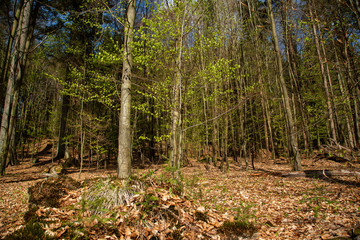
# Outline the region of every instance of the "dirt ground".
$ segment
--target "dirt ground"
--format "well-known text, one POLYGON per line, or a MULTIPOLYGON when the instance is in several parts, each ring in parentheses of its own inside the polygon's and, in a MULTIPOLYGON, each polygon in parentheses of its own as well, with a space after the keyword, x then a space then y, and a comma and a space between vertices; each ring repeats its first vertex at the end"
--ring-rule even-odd
MULTIPOLYGON (((190 164, 182 169, 186 191, 196 204, 204 206, 206 210, 211 209, 226 219, 241 215, 254 222, 258 229, 253 239, 334 239, 338 237, 345 237, 350 239, 352 230, 360 223, 360 176, 352 176, 330 177, 325 174, 318 177, 284 177, 280 174, 288 172, 290 168, 285 159, 272 160, 268 159, 255 161, 255 170, 244 171, 238 163, 231 162, 229 171, 223 172, 217 167, 209 166, 191 159, 190 164)), ((20 228, 24 224, 23 217, 28 207, 28 188, 46 177, 42 175, 45 166, 35 166, 30 159, 26 159, 20 165, 7 167, 5 176, 0 178, 0 239, 20 228)), ((107 170, 85 167, 84 171, 79 179, 78 168, 69 168, 66 175, 80 181, 87 179, 112 176, 116 175, 116 168, 107 170)), ((348 165, 324 159, 302 159, 304 170, 332 170, 349 169, 348 165)), ((152 169, 157 169, 156 174, 161 174, 165 169, 165 165, 154 165, 144 169, 134 169, 134 174, 142 174, 152 169)), ((351 164, 351 170, 360 170, 360 164, 351 164)), ((40 162, 50 160, 46 155, 39 158, 40 162)))

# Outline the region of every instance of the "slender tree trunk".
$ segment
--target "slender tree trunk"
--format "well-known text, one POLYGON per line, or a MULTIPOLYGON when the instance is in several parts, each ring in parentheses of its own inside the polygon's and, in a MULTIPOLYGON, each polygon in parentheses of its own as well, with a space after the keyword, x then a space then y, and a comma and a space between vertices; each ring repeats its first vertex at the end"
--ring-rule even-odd
MULTIPOLYGON (((358 0, 348 0, 350 3, 351 9, 354 13, 356 17, 357 23, 360 30, 360 1, 358 0)), ((340 0, 337 1, 341 2, 340 0)))
POLYGON ((329 116, 330 130, 330 134, 333 141, 337 142, 337 137, 335 125, 334 116, 333 110, 331 102, 331 98, 329 90, 329 84, 325 71, 324 65, 324 61, 323 57, 321 53, 321 48, 317 30, 316 27, 312 9, 312 2, 310 2, 309 5, 309 11, 312 22, 313 34, 314 34, 315 42, 316 47, 322 76, 323 79, 326 96, 327 102, 326 100, 329 116))
POLYGON ((296 126, 295 126, 291 109, 289 97, 283 73, 282 59, 279 48, 279 44, 277 36, 275 23, 271 0, 267 0, 272 28, 272 33, 274 40, 274 45, 276 54, 278 70, 279 74, 280 84, 282 90, 282 94, 285 111, 287 119, 288 134, 288 138, 290 146, 290 151, 293 158, 293 171, 297 171, 301 170, 301 162, 300 153, 298 147, 296 126))
MULTIPOLYGON (((338 118, 337 109, 335 101, 335 96, 333 91, 333 87, 332 80, 330 72, 329 65, 326 52, 322 35, 320 35, 319 38, 321 47, 323 54, 324 63, 326 70, 327 77, 329 86, 330 102, 333 112, 333 119, 335 126, 335 133, 337 133, 341 132, 340 126, 338 122, 338 118)), ((341 141, 342 135, 340 134, 338 134, 340 139, 337 139, 341 141)), ((320 29, 319 23, 318 25, 318 29, 320 29)))
POLYGON ((292 0, 287 0, 287 2, 283 3, 282 20, 282 26, 283 24, 285 42, 286 50, 289 66, 289 74, 292 81, 292 86, 295 93, 296 99, 294 106, 294 112, 296 112, 296 105, 299 111, 302 124, 302 130, 304 145, 304 149, 309 152, 310 143, 310 139, 307 122, 307 117, 305 113, 303 108, 304 104, 303 102, 303 98, 301 94, 301 85, 298 67, 298 59, 299 59, 298 55, 296 42, 294 39, 294 35, 293 30, 291 30, 290 24, 292 24, 292 20, 288 18, 289 9, 293 9, 293 4, 292 0))
POLYGON ((57 154, 55 158, 57 160, 63 158, 64 158, 65 154, 66 146, 66 138, 65 140, 66 134, 66 127, 68 115, 68 113, 70 106, 69 107, 70 101, 70 96, 64 94, 62 97, 62 105, 61 110, 60 125, 58 139, 57 154))
POLYGON ((352 63, 351 57, 349 55, 349 43, 347 38, 345 36, 344 50, 344 54, 346 59, 347 75, 347 87, 350 99, 350 103, 352 115, 355 137, 355 145, 358 149, 360 146, 360 121, 358 111, 358 104, 360 100, 359 97, 359 93, 357 93, 358 89, 354 85, 356 82, 354 74, 354 67, 352 63))
MULTIPOLYGON (((78 178, 80 179, 83 167, 83 162, 84 156, 83 158, 84 152, 85 136, 85 132, 83 128, 83 114, 84 102, 82 97, 81 102, 80 119, 80 168, 78 178)), ((89 165, 90 163, 90 154, 89 156, 89 165)))
MULTIPOLYGON (((208 115, 207 113, 208 109, 208 105, 209 105, 206 97, 208 96, 208 85, 205 79, 204 82, 204 92, 202 92, 203 108, 204 113, 205 131, 205 155, 206 163, 209 164, 210 164, 210 160, 211 162, 209 155, 210 150, 209 145, 209 138, 208 119, 208 115)), ((200 41, 201 47, 200 51, 200 55, 201 65, 202 71, 205 71, 205 62, 204 58, 202 41, 200 41)))
POLYGON ((131 82, 132 60, 132 52, 131 45, 133 41, 133 29, 135 18, 136 0, 129 0, 126 15, 125 29, 124 46, 124 54, 122 74, 121 97, 121 108, 119 118, 118 156, 117 160, 118 164, 117 174, 118 178, 128 178, 131 173, 131 144, 132 140, 131 133, 131 82))
MULTIPOLYGON (((348 137, 344 136, 348 146, 350 146, 352 150, 355 146, 355 141, 354 136, 353 129, 351 126, 348 113, 351 112, 350 99, 346 92, 345 91, 343 78, 341 73, 341 69, 338 55, 336 49, 335 51, 336 69, 339 83, 340 91, 340 92, 342 96, 346 96, 346 101, 344 101, 344 105, 345 113, 344 115, 348 134, 347 135, 348 137)), ((335 43, 333 39, 332 38, 332 42, 335 49, 335 43)))
MULTIPOLYGON (((172 102, 171 115, 171 126, 170 149, 170 160, 171 166, 177 170, 177 174, 179 174, 180 165, 181 161, 180 156, 181 158, 181 131, 182 133, 181 126, 181 92, 182 78, 181 74, 182 62, 183 40, 184 26, 185 22, 185 17, 180 18, 180 16, 177 16, 177 26, 180 26, 177 36, 175 44, 176 45, 177 57, 175 63, 175 72, 173 84, 172 102)), ((179 177, 179 175, 176 176, 179 177)))
POLYGON ((213 117, 215 118, 213 122, 212 142, 213 152, 213 159, 212 159, 215 166, 217 163, 217 159, 219 155, 219 145, 218 140, 219 142, 218 133, 218 119, 216 118, 217 114, 218 99, 217 94, 218 88, 217 83, 214 83, 214 92, 215 98, 214 96, 213 113, 213 117))

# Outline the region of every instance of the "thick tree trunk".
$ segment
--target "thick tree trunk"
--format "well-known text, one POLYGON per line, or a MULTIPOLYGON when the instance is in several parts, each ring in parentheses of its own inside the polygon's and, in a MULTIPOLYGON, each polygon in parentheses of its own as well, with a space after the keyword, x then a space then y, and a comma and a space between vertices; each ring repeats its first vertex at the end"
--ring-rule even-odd
POLYGON ((24 57, 27 53, 25 52, 26 48, 26 44, 29 32, 30 21, 30 17, 31 13, 33 0, 29 0, 24 3, 23 9, 24 7, 22 20, 19 25, 18 36, 15 45, 11 62, 10 68, 10 72, 8 80, 3 112, 0 133, 0 175, 5 175, 6 159, 10 138, 9 131, 11 114, 14 98, 14 90, 20 86, 16 86, 21 78, 21 72, 24 68, 24 57))
MULTIPOLYGON (((8 40, 7 47, 3 63, 1 68, 2 70, 0 81, 0 88, 5 84, 5 80, 8 73, 9 61, 10 63, 11 57, 11 53, 13 46, 14 40, 18 29, 18 25, 21 20, 20 18, 23 8, 24 0, 19 0, 21 1, 17 4, 13 22, 12 25, 12 29, 8 40)), ((2 98, 2 94, 0 91, 0 103, 2 103, 3 97, 2 98)))
POLYGON ((124 54, 122 74, 121 97, 121 108, 119 118, 118 156, 117 160, 118 164, 117 174, 118 178, 128 178, 131 173, 131 144, 132 140, 131 133, 131 82, 132 60, 132 52, 131 45, 133 41, 133 29, 135 18, 136 0, 130 0, 128 4, 126 15, 125 29, 124 46, 124 54))
POLYGON ((9 125, 8 136, 10 136, 9 149, 9 156, 17 156, 11 153, 15 151, 15 143, 17 119, 18 107, 18 101, 20 93, 20 88, 22 84, 25 73, 28 53, 30 48, 31 43, 35 26, 37 16, 40 6, 41 5, 37 4, 34 10, 32 10, 32 20, 29 26, 30 27, 27 33, 26 38, 25 46, 23 50, 24 54, 18 66, 16 79, 15 81, 14 90, 12 98, 12 103, 10 120, 9 125))
POLYGON ((282 91, 282 96, 286 115, 287 121, 287 129, 288 129, 287 133, 290 146, 290 151, 293 158, 293 170, 297 171, 301 169, 301 164, 300 153, 298 147, 297 136, 297 132, 296 127, 294 123, 293 115, 291 110, 290 101, 283 73, 282 59, 279 48, 279 44, 277 36, 274 17, 272 9, 272 4, 271 0, 267 0, 272 28, 272 33, 274 40, 274 44, 276 55, 278 67, 279 74, 280 84, 282 91))

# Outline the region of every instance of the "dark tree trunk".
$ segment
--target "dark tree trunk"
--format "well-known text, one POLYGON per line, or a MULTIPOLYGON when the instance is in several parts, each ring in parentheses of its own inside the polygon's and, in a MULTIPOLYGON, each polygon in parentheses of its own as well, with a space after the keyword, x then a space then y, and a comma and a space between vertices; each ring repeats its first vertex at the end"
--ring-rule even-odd
POLYGON ((28 38, 30 26, 30 18, 32 10, 32 6, 33 0, 29 0, 24 3, 23 8, 23 14, 21 23, 19 24, 18 33, 12 57, 6 93, 2 118, 0 134, 0 175, 5 175, 6 159, 8 152, 10 140, 11 132, 10 124, 11 120, 12 107, 18 105, 13 102, 18 100, 14 98, 16 89, 19 88, 22 72, 25 68, 26 54, 26 45, 28 38))
POLYGON ((63 95, 62 98, 62 104, 60 121, 60 125, 58 139, 57 154, 55 158, 57 160, 63 158, 64 158, 66 149, 66 138, 65 140, 66 135, 66 131, 67 117, 69 109, 70 100, 70 96, 66 95, 63 95))

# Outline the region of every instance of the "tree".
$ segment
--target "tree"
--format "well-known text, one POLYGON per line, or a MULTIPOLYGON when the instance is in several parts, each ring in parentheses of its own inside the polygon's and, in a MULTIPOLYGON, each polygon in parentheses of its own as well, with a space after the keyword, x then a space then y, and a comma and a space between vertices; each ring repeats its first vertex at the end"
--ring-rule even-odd
POLYGON ((293 116, 290 103, 289 96, 285 81, 283 69, 281 53, 280 54, 279 44, 277 36, 274 16, 272 6, 271 0, 267 0, 269 13, 272 29, 272 34, 274 42, 274 46, 277 62, 278 71, 279 77, 280 82, 279 82, 282 92, 282 96, 284 107, 286 113, 287 127, 287 133, 289 141, 290 146, 291 154, 293 158, 293 171, 297 171, 301 170, 301 165, 300 152, 298 146, 296 125, 295 125, 293 116))
POLYGON ((23 12, 20 23, 18 26, 18 31, 14 49, 10 65, 10 73, 8 79, 6 94, 4 104, 4 108, 2 116, 0 135, 0 175, 4 175, 5 173, 6 162, 9 146, 12 128, 10 124, 11 120, 11 114, 16 112, 18 97, 18 94, 14 94, 20 87, 21 82, 23 74, 23 71, 25 71, 26 58, 27 54, 26 50, 26 46, 29 34, 30 24, 30 20, 32 9, 33 0, 25 1, 23 6, 19 6, 23 8, 23 12))
POLYGON ((117 176, 120 178, 126 178, 130 176, 131 172, 131 142, 132 144, 131 130, 131 77, 133 61, 132 58, 133 30, 135 18, 136 0, 129 0, 127 8, 124 32, 124 43, 123 47, 124 51, 123 60, 121 90, 121 107, 119 117, 118 159, 117 157, 118 165, 117 176))

